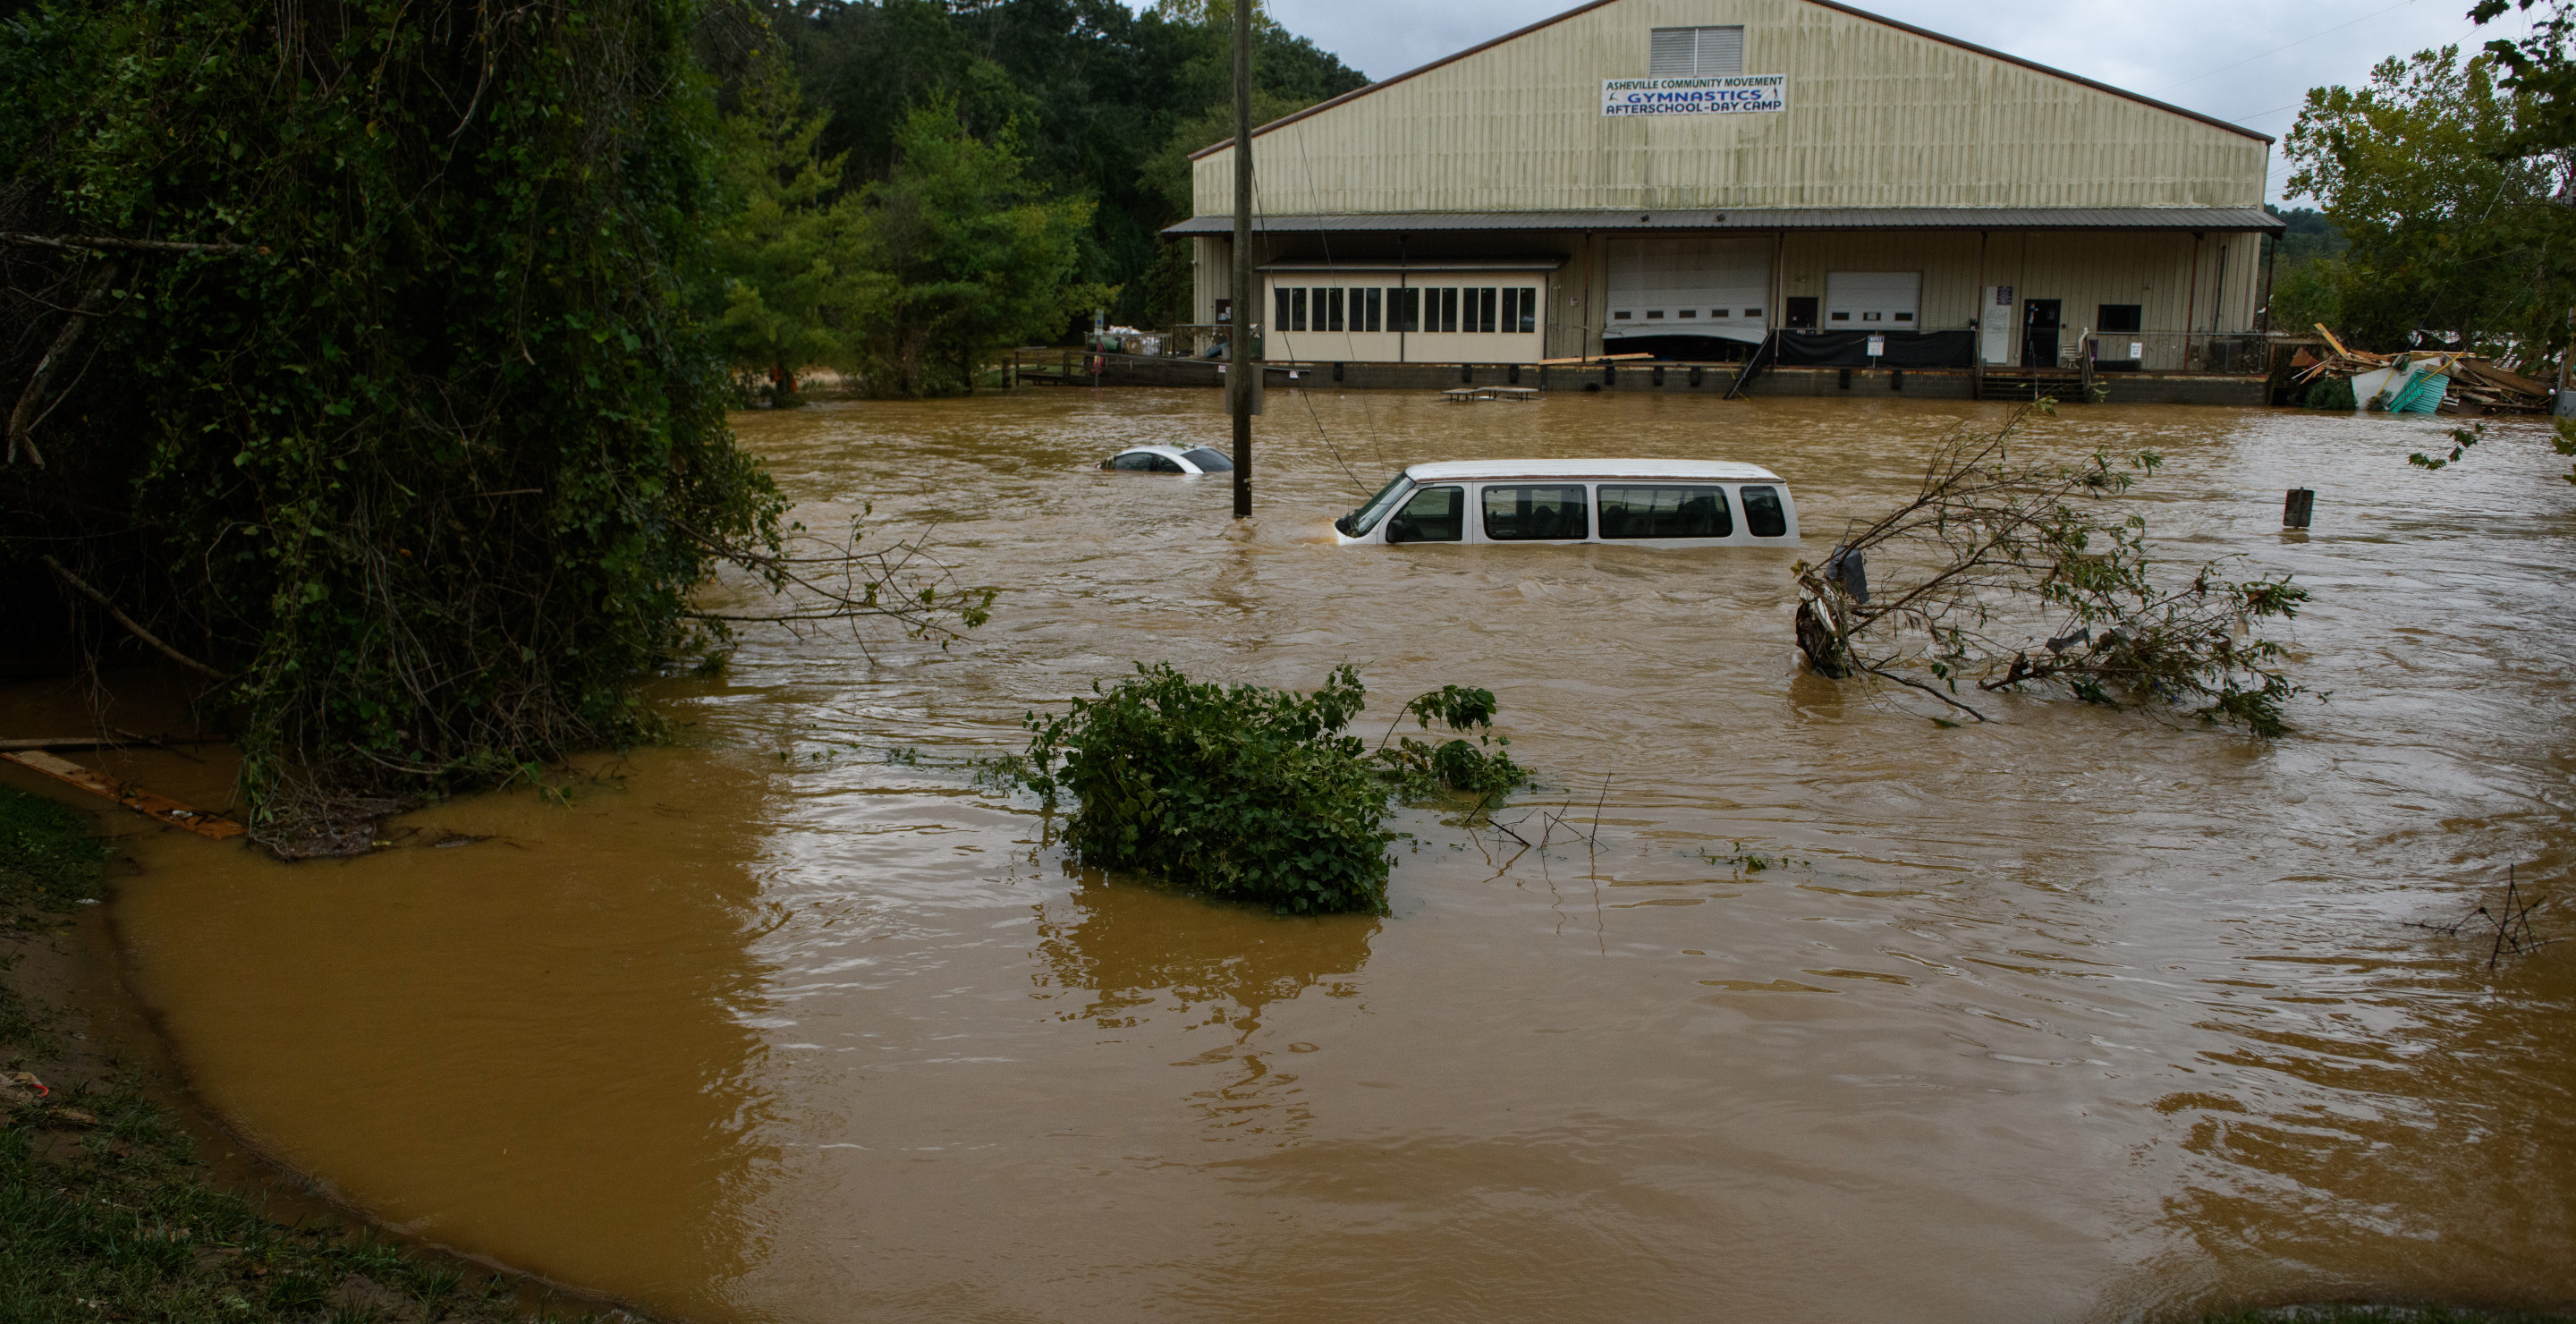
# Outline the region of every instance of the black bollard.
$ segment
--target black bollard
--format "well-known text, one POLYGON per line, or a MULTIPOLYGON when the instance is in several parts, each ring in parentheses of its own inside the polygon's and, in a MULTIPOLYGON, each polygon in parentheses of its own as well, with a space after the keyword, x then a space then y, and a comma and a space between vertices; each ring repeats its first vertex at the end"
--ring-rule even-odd
POLYGON ((2290 489, 2286 495, 2283 511, 2283 528, 2308 529, 2311 523, 2314 495, 2312 489, 2290 489))

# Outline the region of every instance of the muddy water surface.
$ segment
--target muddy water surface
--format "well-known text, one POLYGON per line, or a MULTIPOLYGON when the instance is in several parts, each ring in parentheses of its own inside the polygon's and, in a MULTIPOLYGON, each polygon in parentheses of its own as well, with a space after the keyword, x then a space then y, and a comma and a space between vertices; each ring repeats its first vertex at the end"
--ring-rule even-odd
POLYGON ((693 742, 607 762, 567 807, 512 793, 432 809, 405 843, 364 860, 285 867, 190 839, 154 838, 112 907, 129 974, 206 1101, 247 1137, 408 1232, 694 1320, 2131 1319, 2222 1302, 2361 1296, 2542 1305, 2576 1300, 2576 944, 2488 973, 2482 945, 2417 928, 2490 900, 2510 863, 2556 890, 2570 852, 2572 498, 2528 437, 2439 475, 2407 470, 2430 425, 2246 411, 2092 408, 2034 426, 2035 447, 2154 446, 2171 464, 2143 501, 2161 548, 2295 572, 2318 596, 2295 630, 2314 701, 2279 743, 2057 702, 2001 699, 1995 725, 1944 729, 1921 708, 1793 673, 1786 552, 1334 547, 1322 526, 1405 461, 1474 456, 1634 454, 1755 459, 1797 492, 1810 544, 1904 489, 1927 437, 1994 406, 1568 396, 1459 409, 1417 396, 1272 396, 1257 522, 1233 527, 1223 483, 1096 472, 1121 443, 1222 438, 1212 393, 1040 392, 922 405, 836 405, 740 422, 818 528, 874 503, 876 538, 927 524, 966 580, 1004 588, 991 625, 957 648, 755 638, 725 680, 668 687, 693 742), (1355 660, 1380 704, 1447 682, 1489 686, 1540 788, 1522 801, 1571 819, 1544 850, 1408 813, 1387 919, 1280 920, 1067 869, 1032 805, 978 790, 958 761, 1012 748, 1020 718, 1143 658, 1215 678, 1304 686, 1355 660), (2319 490, 2313 534, 2278 531, 2282 489, 2319 490))

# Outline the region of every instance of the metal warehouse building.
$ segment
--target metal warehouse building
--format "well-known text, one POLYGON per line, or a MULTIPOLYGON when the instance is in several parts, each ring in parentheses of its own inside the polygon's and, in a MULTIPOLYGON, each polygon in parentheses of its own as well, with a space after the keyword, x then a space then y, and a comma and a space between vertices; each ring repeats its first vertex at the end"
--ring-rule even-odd
MULTIPOLYGON (((1270 363, 1519 365, 1650 353, 1659 361, 1771 365, 1770 389, 1850 389, 1853 368, 1875 383, 1890 369, 2012 384, 2081 371, 2110 381, 2233 375, 2259 399, 2262 235, 2282 228, 2262 207, 2271 138, 2141 96, 1823 0, 1595 0, 1574 10, 1259 128, 1254 138, 1258 290, 1246 315, 1270 363)), ((1167 232, 1194 242, 1196 322, 1233 324, 1231 140, 1194 157, 1195 217, 1167 232)))

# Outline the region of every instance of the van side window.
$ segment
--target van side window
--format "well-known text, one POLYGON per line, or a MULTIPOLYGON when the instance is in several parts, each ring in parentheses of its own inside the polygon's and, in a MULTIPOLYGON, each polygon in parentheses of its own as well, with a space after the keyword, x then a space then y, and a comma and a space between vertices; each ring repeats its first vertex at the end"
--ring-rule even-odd
POLYGON ((1613 486, 1605 483, 1599 490, 1601 538, 1610 539, 1722 538, 1733 534, 1733 520, 1722 488, 1714 486, 1613 486))
POLYGON ((1485 537, 1490 540, 1582 540, 1588 535, 1585 487, 1579 484, 1488 486, 1483 489, 1482 500, 1485 537))
POLYGON ((1389 522, 1386 539, 1389 543, 1435 541, 1463 541, 1464 488, 1451 486, 1426 488, 1416 493, 1389 522))
POLYGON ((1786 534, 1785 515, 1778 491, 1773 486, 1744 486, 1738 490, 1744 506, 1747 532, 1756 537, 1780 537, 1786 534))

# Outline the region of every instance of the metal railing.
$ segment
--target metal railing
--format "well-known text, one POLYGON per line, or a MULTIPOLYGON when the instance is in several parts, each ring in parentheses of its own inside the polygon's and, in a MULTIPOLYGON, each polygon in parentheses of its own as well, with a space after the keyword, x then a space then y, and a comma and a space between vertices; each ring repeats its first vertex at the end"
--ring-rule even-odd
POLYGON ((2080 336, 2065 359, 2065 366, 2089 366, 2097 374, 2141 372, 2198 373, 2217 375, 2265 375, 2270 370, 2269 337, 2261 333, 2144 331, 2140 332, 2097 332, 2080 336))

